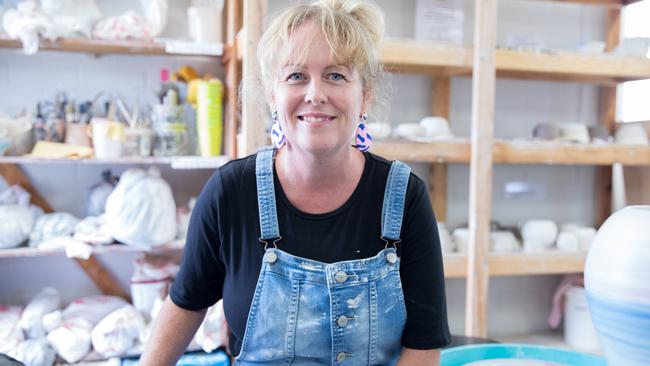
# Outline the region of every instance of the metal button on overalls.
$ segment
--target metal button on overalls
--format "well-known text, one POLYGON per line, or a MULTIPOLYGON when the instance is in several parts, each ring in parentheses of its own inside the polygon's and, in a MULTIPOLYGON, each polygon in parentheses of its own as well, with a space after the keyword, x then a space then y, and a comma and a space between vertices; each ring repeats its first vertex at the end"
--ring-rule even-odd
POLYGON ((339 363, 341 363, 345 361, 347 356, 346 356, 345 352, 339 352, 336 356, 336 361, 339 363))
POLYGON ((337 320, 337 324, 342 328, 347 326, 349 318, 344 315, 341 315, 337 320))
POLYGON ((398 257, 397 257, 396 253, 392 253, 392 252, 387 254, 387 261, 392 264, 394 264, 397 260, 398 257))
POLYGON ((338 271, 335 275, 334 277, 336 282, 342 283, 346 281, 348 277, 348 276, 345 272, 341 271, 338 271))
POLYGON ((265 253, 263 258, 264 260, 265 261, 271 264, 275 262, 277 259, 277 254, 272 252, 269 252, 265 253))

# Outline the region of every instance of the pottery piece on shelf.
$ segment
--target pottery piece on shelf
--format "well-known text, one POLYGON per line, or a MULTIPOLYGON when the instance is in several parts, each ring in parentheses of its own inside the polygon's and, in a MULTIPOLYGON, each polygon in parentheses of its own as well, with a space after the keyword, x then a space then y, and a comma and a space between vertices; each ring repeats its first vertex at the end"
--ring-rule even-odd
POLYGON ((609 132, 605 127, 601 125, 595 126, 588 126, 589 137, 590 137, 592 143, 602 144, 611 142, 613 138, 612 137, 609 132))
POLYGON ((494 252, 515 252, 521 250, 521 245, 515 236, 511 231, 503 230, 493 231, 490 234, 491 243, 490 244, 490 250, 494 252))
POLYGON ((535 139, 548 141, 555 140, 558 136, 558 130, 557 125, 550 123, 539 123, 534 127, 533 132, 533 138, 535 139))
POLYGON ((469 238, 469 232, 467 228, 457 228, 452 232, 452 236, 458 252, 461 253, 466 253, 468 248, 469 238))
POLYGON ((559 133, 558 138, 560 141, 564 141, 580 143, 584 143, 586 144, 590 142, 590 139, 587 127, 585 124, 577 123, 563 123, 558 125, 558 131, 559 133))
POLYGON ((524 252, 525 251, 533 252, 551 249, 555 243, 558 233, 558 228, 556 223, 551 220, 527 220, 521 227, 521 234, 523 241, 524 252))
POLYGON ((424 139, 427 140, 427 130, 424 126, 417 123, 403 123, 398 125, 395 129, 395 135, 398 137, 416 141, 424 139))
POLYGON ((563 231, 559 233, 556 242, 556 246, 559 250, 566 251, 576 251, 580 250, 580 241, 575 231, 563 231))
POLYGON ((644 128, 641 124, 637 123, 621 123, 617 128, 615 134, 615 140, 617 144, 632 145, 646 145, 650 144, 648 136, 644 128))
POLYGON ((609 366, 650 366, 650 271, 648 267, 650 260, 650 206, 628 206, 612 214, 599 229, 587 257, 585 268, 585 285, 590 311, 609 366))
POLYGON ((420 124, 426 128, 427 132, 427 136, 434 140, 449 139, 453 137, 452 131, 449 126, 449 123, 446 118, 434 116, 429 116, 421 119, 420 124))

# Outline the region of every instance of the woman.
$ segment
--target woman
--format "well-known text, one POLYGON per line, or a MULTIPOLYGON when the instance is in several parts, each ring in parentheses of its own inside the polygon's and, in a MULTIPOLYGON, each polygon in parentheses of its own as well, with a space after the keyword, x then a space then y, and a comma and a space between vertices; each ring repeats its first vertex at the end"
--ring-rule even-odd
POLYGON ((171 365, 183 351, 205 315, 205 309, 222 298, 230 332, 229 347, 238 365, 436 365, 439 361, 439 348, 449 343, 440 245, 435 221, 423 182, 403 163, 388 161, 366 152, 372 137, 365 133, 365 122, 381 71, 377 48, 383 33, 383 15, 374 4, 359 1, 321 0, 309 6, 293 7, 274 20, 261 39, 258 50, 262 81, 274 120, 273 133, 275 147, 225 165, 216 172, 204 188, 193 212, 181 270, 157 320, 142 365, 171 365))

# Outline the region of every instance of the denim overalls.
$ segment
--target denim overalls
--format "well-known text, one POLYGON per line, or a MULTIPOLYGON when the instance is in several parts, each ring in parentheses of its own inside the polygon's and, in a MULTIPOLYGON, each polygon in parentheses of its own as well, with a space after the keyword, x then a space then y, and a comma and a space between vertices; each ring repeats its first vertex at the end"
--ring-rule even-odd
POLYGON ((257 190, 261 233, 260 241, 266 244, 263 262, 250 309, 240 353, 236 359, 236 365, 395 365, 400 354, 402 334, 406 319, 406 310, 399 272, 400 260, 396 253, 395 244, 399 242, 404 208, 404 199, 411 168, 400 162, 393 162, 388 178, 382 209, 382 237, 388 245, 374 257, 328 264, 295 256, 278 249, 275 242, 281 238, 277 218, 273 173, 273 149, 258 151, 256 163, 257 190))

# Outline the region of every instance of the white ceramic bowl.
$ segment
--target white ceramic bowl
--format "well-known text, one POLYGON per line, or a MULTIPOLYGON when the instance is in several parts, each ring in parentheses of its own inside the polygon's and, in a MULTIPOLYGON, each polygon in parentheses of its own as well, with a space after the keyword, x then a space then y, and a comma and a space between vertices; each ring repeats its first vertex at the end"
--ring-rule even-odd
POLYGON ((399 137, 412 140, 419 140, 427 137, 427 131, 426 127, 420 124, 412 123, 403 123, 398 125, 395 129, 395 134, 399 137))
POLYGON ((646 145, 650 144, 648 136, 645 130, 641 124, 635 123, 623 123, 618 126, 615 135, 615 142, 619 144, 630 145, 646 145))
POLYGON ((543 251, 552 248, 555 243, 558 233, 558 227, 556 223, 551 220, 528 220, 521 226, 521 234, 523 241, 524 251, 543 251))
POLYGON ((449 122, 443 117, 430 116, 424 118, 420 121, 420 125, 425 126, 427 136, 434 140, 443 139, 448 139, 454 137, 449 126, 449 122))
POLYGON ((585 143, 585 144, 590 142, 590 138, 587 126, 585 124, 575 123, 564 123, 558 125, 558 139, 562 141, 567 141, 581 143, 585 143))

